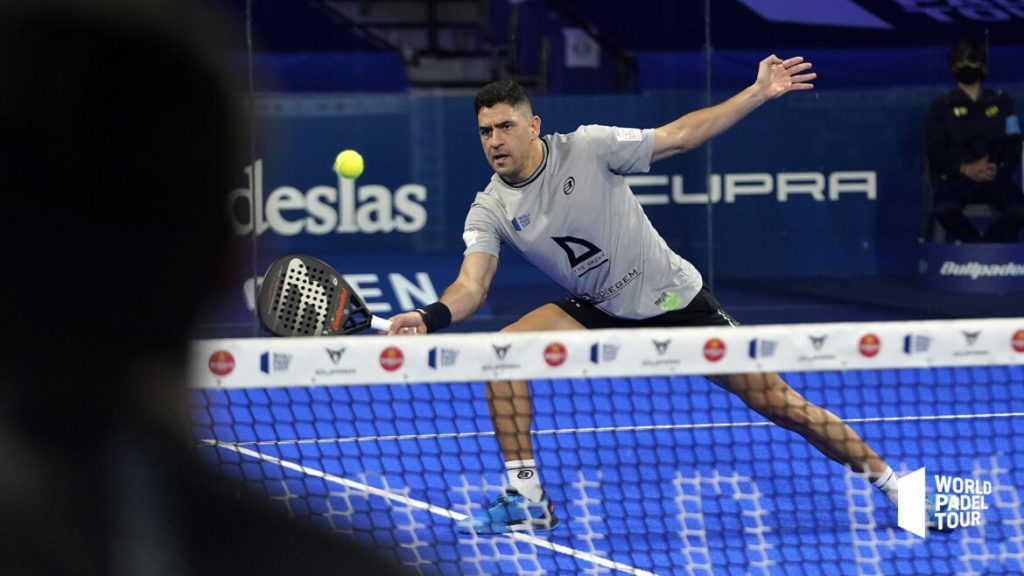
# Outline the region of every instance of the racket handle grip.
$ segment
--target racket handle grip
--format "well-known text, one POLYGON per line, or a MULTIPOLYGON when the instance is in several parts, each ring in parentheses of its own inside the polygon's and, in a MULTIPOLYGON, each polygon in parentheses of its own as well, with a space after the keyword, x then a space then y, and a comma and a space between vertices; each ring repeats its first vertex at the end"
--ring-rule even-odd
POLYGON ((390 329, 392 324, 389 320, 375 316, 371 317, 371 328, 375 330, 386 331, 390 329))

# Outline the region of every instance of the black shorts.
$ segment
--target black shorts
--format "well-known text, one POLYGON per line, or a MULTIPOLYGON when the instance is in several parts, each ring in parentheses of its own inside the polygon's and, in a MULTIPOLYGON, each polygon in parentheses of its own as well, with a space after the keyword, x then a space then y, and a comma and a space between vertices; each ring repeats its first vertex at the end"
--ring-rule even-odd
POLYGON ((646 319, 623 319, 609 315, 590 303, 575 297, 564 298, 553 302, 575 320, 588 329, 656 327, 736 326, 740 324, 726 313, 712 293, 706 288, 702 287, 692 301, 684 308, 646 319))

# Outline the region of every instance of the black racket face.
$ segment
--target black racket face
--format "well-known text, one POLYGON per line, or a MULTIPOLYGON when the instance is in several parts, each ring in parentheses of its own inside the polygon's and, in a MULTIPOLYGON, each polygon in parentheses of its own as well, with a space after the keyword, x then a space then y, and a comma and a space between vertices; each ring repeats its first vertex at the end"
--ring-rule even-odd
POLYGON ((320 336, 350 333, 362 327, 350 317, 354 309, 361 314, 365 311, 365 306, 339 274, 327 264, 311 256, 289 255, 280 258, 272 263, 265 276, 258 303, 260 322, 267 330, 279 336, 320 336))

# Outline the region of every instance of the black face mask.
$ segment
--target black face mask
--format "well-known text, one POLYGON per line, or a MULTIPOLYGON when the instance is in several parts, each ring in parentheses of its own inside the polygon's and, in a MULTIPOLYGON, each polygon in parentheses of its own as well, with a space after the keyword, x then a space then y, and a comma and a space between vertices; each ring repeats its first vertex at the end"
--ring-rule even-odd
POLYGON ((984 80, 986 76, 984 69, 979 67, 968 66, 964 66, 954 71, 954 76, 957 81, 965 85, 972 85, 984 80))

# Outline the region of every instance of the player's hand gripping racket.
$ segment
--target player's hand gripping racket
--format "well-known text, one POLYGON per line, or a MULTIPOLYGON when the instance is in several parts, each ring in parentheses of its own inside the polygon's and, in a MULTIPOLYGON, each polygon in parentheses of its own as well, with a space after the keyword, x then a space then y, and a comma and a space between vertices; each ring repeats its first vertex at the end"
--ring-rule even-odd
POLYGON ((266 274, 258 297, 257 306, 260 323, 265 329, 278 336, 322 336, 354 334, 367 328, 387 330, 392 326, 388 320, 373 316, 362 299, 336 270, 319 259, 307 255, 291 254, 276 259, 270 266, 266 274))

